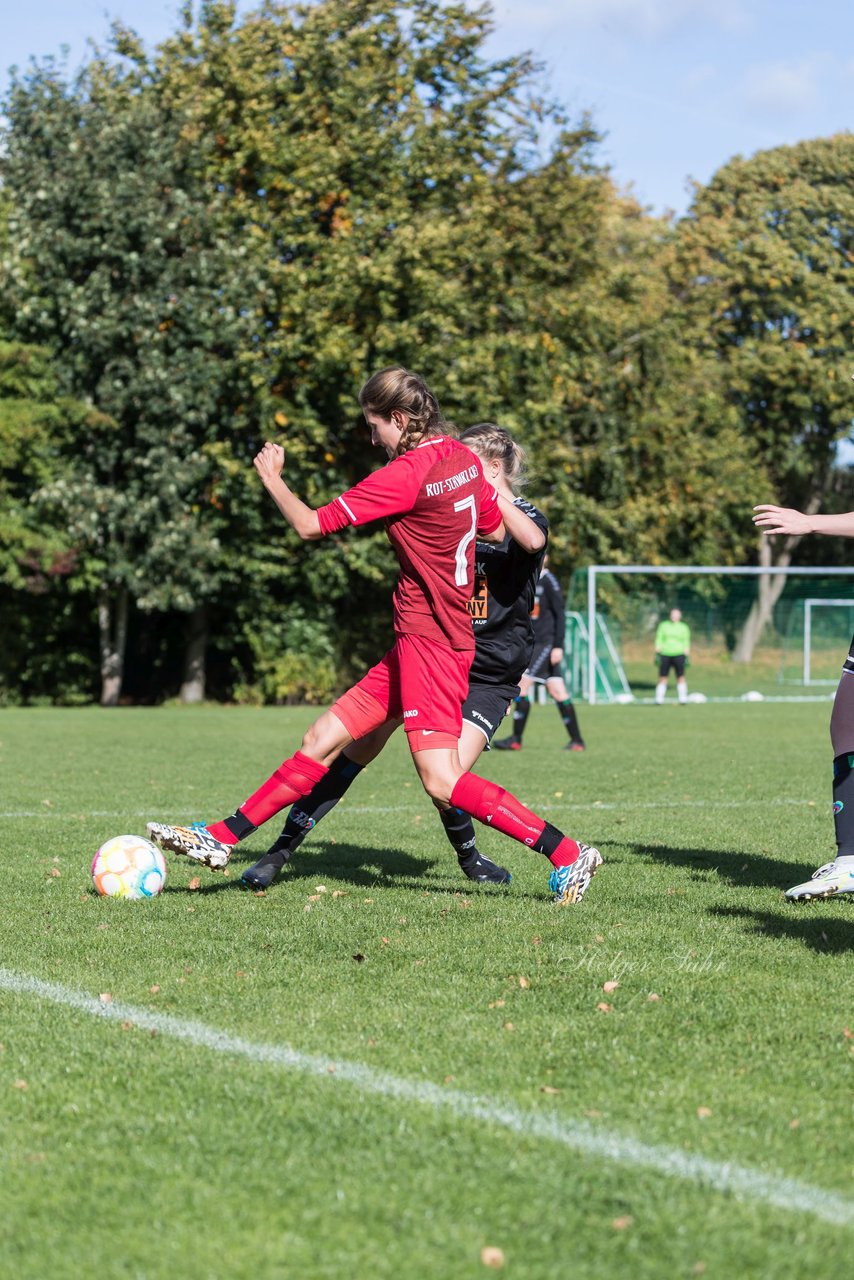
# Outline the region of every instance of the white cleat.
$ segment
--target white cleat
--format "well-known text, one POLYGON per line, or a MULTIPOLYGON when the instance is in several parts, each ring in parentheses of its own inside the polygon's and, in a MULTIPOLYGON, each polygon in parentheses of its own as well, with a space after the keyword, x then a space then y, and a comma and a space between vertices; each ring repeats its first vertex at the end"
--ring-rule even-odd
POLYGON ((579 841, 580 854, 576 861, 567 866, 555 868, 550 875, 549 887, 555 895, 553 901, 559 905, 576 904, 580 902, 586 891, 592 878, 604 861, 598 850, 579 841))
POLYGON ((835 860, 814 871, 811 879, 786 891, 785 897, 789 901, 807 902, 811 900, 833 897, 843 894, 854 894, 854 868, 849 864, 838 865, 835 860))
POLYGON ((232 847, 212 837, 203 823, 193 823, 190 827, 172 826, 155 822, 151 822, 146 825, 149 836, 153 842, 162 848, 189 858, 214 870, 225 869, 230 857, 232 847))

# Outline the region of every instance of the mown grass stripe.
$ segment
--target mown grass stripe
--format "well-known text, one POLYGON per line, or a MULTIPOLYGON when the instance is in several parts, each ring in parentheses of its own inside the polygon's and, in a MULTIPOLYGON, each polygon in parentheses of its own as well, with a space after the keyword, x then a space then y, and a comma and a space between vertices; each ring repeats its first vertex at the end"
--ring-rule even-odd
POLYGON ((579 1121, 568 1120, 543 1112, 535 1112, 421 1081, 414 1081, 330 1057, 303 1053, 285 1045, 251 1041, 200 1023, 114 1001, 106 1002, 80 991, 0 967, 0 988, 14 994, 32 996, 93 1016, 134 1025, 199 1047, 335 1082, 348 1082, 366 1093, 428 1107, 448 1109, 456 1115, 504 1128, 525 1137, 553 1142, 580 1153, 698 1184, 712 1191, 791 1212, 805 1212, 839 1228, 854 1225, 854 1201, 800 1181, 651 1144, 579 1121))
MULTIPOLYGON (((592 812, 618 810, 625 812, 692 809, 727 810, 757 808, 768 809, 778 807, 816 807, 815 799, 784 797, 767 798, 758 797, 740 800, 703 799, 620 803, 607 801, 577 802, 570 800, 560 805, 545 803, 537 804, 538 811, 587 811, 592 812)), ((114 818, 118 819, 139 818, 162 821, 175 820, 174 815, 152 815, 152 810, 138 811, 119 810, 103 811, 90 810, 60 811, 52 810, 24 810, 0 812, 0 819, 27 819, 114 818)), ((341 811, 351 815, 368 814, 403 813, 413 809, 413 804, 373 806, 357 804, 344 800, 341 804, 341 811)))

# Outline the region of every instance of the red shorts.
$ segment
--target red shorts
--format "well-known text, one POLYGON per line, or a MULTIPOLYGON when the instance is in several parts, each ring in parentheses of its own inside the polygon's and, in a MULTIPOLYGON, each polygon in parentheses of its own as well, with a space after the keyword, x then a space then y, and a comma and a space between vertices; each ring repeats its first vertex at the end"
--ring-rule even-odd
POLYGON ((402 718, 411 751, 457 747, 462 727, 461 707, 468 691, 468 678, 473 652, 455 650, 439 642, 418 635, 402 635, 380 661, 354 686, 332 705, 331 710, 340 719, 354 739, 360 738, 391 719, 402 718))

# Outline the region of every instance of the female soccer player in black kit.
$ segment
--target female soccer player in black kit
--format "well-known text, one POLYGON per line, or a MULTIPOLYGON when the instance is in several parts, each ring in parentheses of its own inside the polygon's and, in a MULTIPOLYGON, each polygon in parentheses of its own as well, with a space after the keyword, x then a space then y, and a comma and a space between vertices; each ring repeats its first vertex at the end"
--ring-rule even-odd
MULTIPOLYGON (((463 724, 458 750, 463 768, 470 769, 489 741, 519 689, 519 679, 531 659, 534 636, 531 617, 548 535, 548 521, 534 506, 515 495, 524 471, 524 453, 506 430, 492 424, 479 424, 463 432, 460 439, 481 458, 486 478, 530 517, 531 530, 524 546, 508 535, 499 543, 476 542, 474 591, 470 605, 476 650, 470 671, 468 694, 462 708, 463 724)), ((364 767, 377 756, 398 724, 397 720, 347 747, 310 795, 293 805, 282 833, 267 853, 241 876, 244 883, 256 889, 268 888, 307 834, 338 802, 364 767)), ((511 874, 478 852, 472 819, 460 809, 452 807, 439 813, 449 840, 457 852, 461 869, 470 880, 486 883, 509 882, 511 874)))
POLYGON ((500 750, 521 750, 523 734, 531 706, 529 692, 534 683, 545 683, 548 692, 555 702, 569 738, 565 750, 581 751, 585 749, 574 707, 560 670, 564 654, 565 620, 565 603, 557 578, 547 568, 547 557, 545 557, 537 586, 533 615, 534 647, 530 665, 522 676, 520 691, 515 700, 512 736, 495 741, 494 746, 500 750))

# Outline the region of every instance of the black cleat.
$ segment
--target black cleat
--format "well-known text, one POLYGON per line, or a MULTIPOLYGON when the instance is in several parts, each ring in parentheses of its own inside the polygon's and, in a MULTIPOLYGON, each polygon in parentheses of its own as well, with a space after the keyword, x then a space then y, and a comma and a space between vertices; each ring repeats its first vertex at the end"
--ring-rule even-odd
POLYGON ((287 862, 289 855, 283 851, 270 850, 251 866, 242 872, 240 879, 242 883, 254 890, 265 890, 270 887, 287 862))
POLYGON ((460 868, 467 877, 474 882, 504 884, 509 883, 512 877, 508 870, 499 866, 480 853, 475 852, 472 854, 458 855, 460 868))
POLYGON ((562 749, 566 751, 582 752, 586 750, 585 743, 578 738, 567 743, 562 749))
POLYGON ((514 751, 520 751, 522 748, 522 741, 512 736, 510 736, 502 739, 494 740, 491 744, 492 748, 503 751, 511 750, 514 751))

